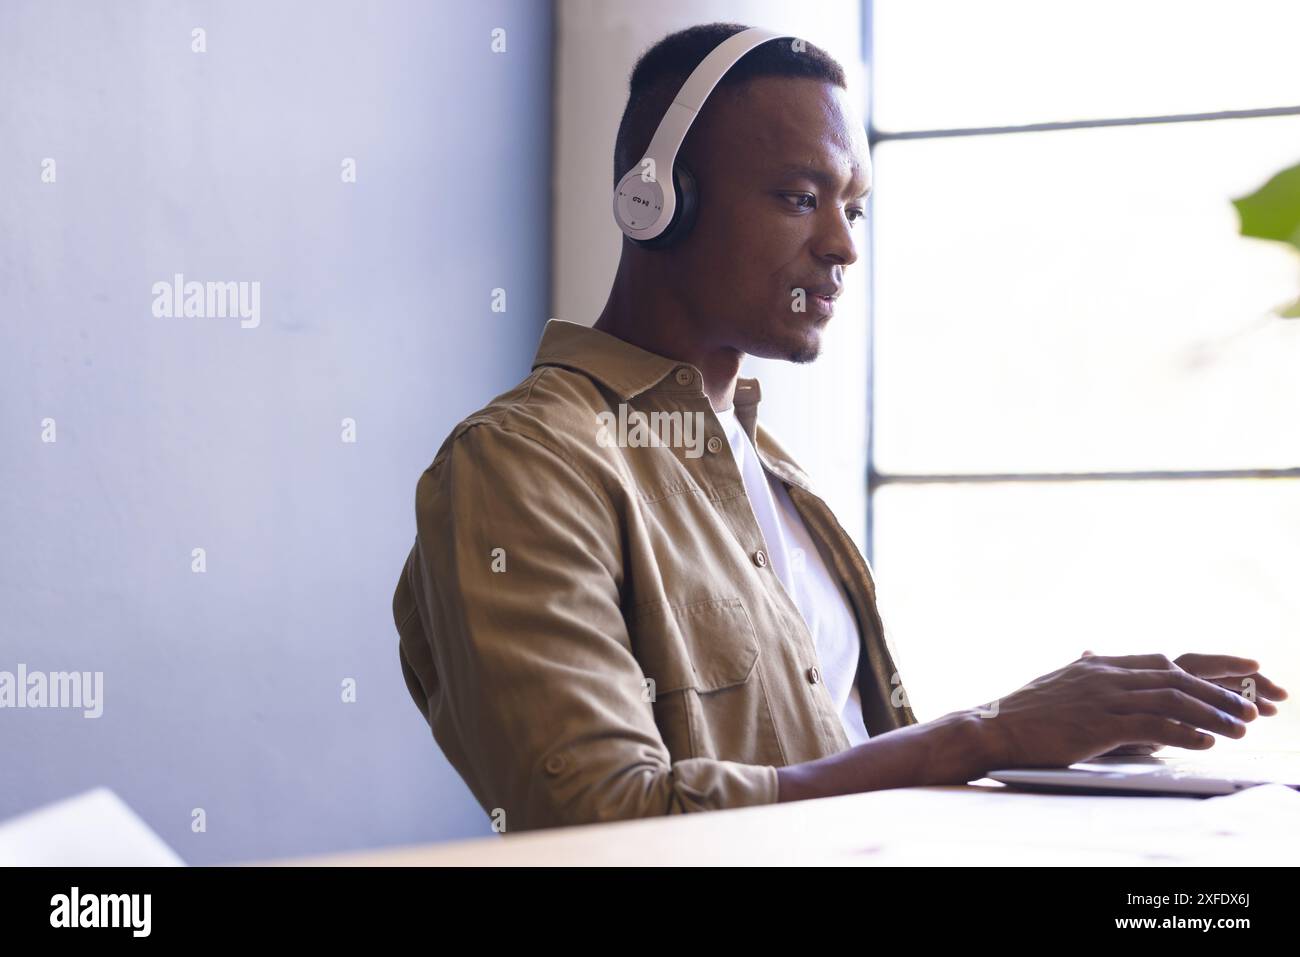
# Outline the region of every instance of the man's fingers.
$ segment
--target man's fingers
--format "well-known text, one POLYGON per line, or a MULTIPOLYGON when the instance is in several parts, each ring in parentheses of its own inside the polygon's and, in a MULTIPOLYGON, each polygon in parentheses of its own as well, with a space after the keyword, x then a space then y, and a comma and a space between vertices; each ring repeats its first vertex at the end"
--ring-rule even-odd
POLYGON ((1255 673, 1239 679, 1232 683, 1225 683, 1225 686, 1244 693, 1247 686, 1245 682, 1249 680, 1254 682, 1253 690, 1256 695, 1268 698, 1272 700, 1284 700, 1289 697, 1286 689, 1261 674, 1255 673))
POLYGON ((1284 700, 1288 698, 1289 694, 1286 689, 1275 682, 1259 674, 1256 679, 1267 683, 1268 693, 1268 697, 1273 700, 1284 700))
POLYGON ((1167 656, 1160 654, 1144 654, 1142 655, 1112 656, 1104 656, 1088 655, 1092 660, 1099 663, 1134 669, 1168 669, 1173 663, 1167 656))
MULTIPOLYGON (((1118 656, 1096 656, 1090 651, 1085 651, 1082 656, 1091 658, 1099 663, 1128 668, 1154 670, 1167 669, 1170 665, 1202 679, 1209 680, 1224 678, 1248 678, 1254 681, 1257 695, 1276 700, 1284 700, 1289 697, 1286 689, 1259 673, 1260 663, 1254 659, 1228 655, 1213 655, 1189 653, 1180 656, 1171 662, 1165 655, 1157 654, 1118 656)), ((1221 687, 1237 690, 1232 685, 1225 683, 1221 687)))
POLYGON ((1132 669, 1115 672, 1119 687, 1131 693, 1152 689, 1177 689, 1214 707, 1244 721, 1250 721, 1258 717, 1259 712, 1255 704, 1235 692, 1182 670, 1132 669))
MULTIPOLYGON (((1252 700, 1261 716, 1276 716, 1279 712, 1279 708, 1262 695, 1248 700, 1252 700)), ((1231 685, 1227 685, 1229 690, 1236 690, 1231 685)))
POLYGON ((1174 663, 1188 672, 1204 678, 1241 677, 1252 675, 1258 672, 1261 666, 1259 662, 1252 659, 1226 655, 1212 655, 1188 653, 1178 657, 1174 663))
POLYGON ((1200 728, 1238 739, 1244 737, 1247 730, 1245 722, 1236 719, 1210 704, 1176 688, 1167 687, 1129 692, 1120 696, 1110 704, 1109 709, 1114 714, 1145 714, 1174 719, 1195 728, 1200 728))
POLYGON ((1133 714, 1124 719, 1124 736, 1130 740, 1143 741, 1196 750, 1205 750, 1213 746, 1215 742, 1213 735, 1204 734, 1189 726, 1174 720, 1147 714, 1133 714))
MULTIPOLYGON (((1280 711, 1272 702, 1289 698, 1287 690, 1259 672, 1259 662, 1250 658, 1229 655, 1185 654, 1172 661, 1163 655, 1097 656, 1086 650, 1082 656, 1093 662, 1112 666, 1121 670, 1116 673, 1119 685, 1131 693, 1154 689, 1175 689, 1243 722, 1249 722, 1260 716, 1274 716, 1280 711)), ((1236 737, 1243 735, 1222 728, 1222 721, 1213 730, 1236 737)))
POLYGON ((1279 710, 1272 700, 1284 700, 1287 696, 1286 691, 1261 675, 1251 675, 1241 678, 1209 679, 1215 684, 1254 702, 1261 715, 1270 716, 1278 714, 1279 710))

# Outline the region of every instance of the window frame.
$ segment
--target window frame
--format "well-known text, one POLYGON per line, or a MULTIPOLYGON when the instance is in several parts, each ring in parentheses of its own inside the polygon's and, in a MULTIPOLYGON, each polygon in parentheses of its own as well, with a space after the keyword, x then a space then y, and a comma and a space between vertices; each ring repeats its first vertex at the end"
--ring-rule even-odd
MULTIPOLYGON (((867 261, 867 366, 865 552, 868 562, 875 565, 875 493, 889 484, 946 484, 1205 480, 1210 479, 1300 479, 1300 467, 1250 469, 971 473, 888 473, 877 470, 875 453, 876 383, 876 344, 875 255, 877 236, 874 209, 875 191, 869 197, 866 221, 869 255, 867 261)), ((1300 106, 1152 116, 1117 117, 971 128, 885 131, 875 126, 874 19, 874 0, 863 0, 861 42, 866 94, 865 114, 868 143, 873 156, 878 143, 912 139, 937 139, 967 136, 1002 135, 1101 127, 1227 120, 1300 114, 1300 106)))

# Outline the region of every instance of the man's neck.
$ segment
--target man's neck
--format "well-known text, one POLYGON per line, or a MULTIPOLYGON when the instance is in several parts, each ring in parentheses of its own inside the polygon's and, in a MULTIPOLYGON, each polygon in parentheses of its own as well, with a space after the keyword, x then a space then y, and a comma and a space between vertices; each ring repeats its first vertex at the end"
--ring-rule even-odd
POLYGON ((607 302, 593 327, 649 352, 677 361, 690 363, 700 370, 704 378, 703 388, 715 411, 732 407, 736 383, 744 355, 733 348, 708 342, 699 335, 701 324, 693 320, 684 305, 669 292, 665 284, 650 280, 629 267, 626 254, 622 259, 607 302))

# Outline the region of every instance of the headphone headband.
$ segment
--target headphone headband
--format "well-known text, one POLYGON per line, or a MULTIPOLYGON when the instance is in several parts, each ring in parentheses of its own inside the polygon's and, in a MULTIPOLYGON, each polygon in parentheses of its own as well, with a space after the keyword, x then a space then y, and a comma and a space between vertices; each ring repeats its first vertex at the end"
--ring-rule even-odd
POLYGON ((750 28, 729 37, 712 50, 690 74, 662 119, 643 158, 623 175, 614 191, 613 202, 614 216, 623 233, 639 243, 649 243, 662 235, 672 224, 679 205, 673 174, 677 154, 706 99, 731 67, 755 47, 774 39, 795 38, 762 28, 750 28))

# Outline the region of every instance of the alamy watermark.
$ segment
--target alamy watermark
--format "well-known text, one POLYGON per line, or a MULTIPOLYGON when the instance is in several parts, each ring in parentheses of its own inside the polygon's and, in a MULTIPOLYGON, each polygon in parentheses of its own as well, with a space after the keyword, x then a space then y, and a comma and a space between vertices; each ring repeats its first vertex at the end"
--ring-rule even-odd
POLYGON ((256 328, 260 323, 260 281, 230 281, 186 282, 182 273, 176 273, 170 283, 164 280, 153 283, 152 315, 157 318, 239 318, 241 328, 256 328))
POLYGON ((82 893, 79 887, 74 885, 68 893, 55 894, 50 900, 51 911, 49 921, 52 928, 118 928, 129 929, 134 937, 148 937, 151 932, 151 893, 82 893))
POLYGON ((0 708, 57 708, 82 709, 84 718, 99 718, 103 711, 103 672, 29 672, 24 663, 18 663, 17 672, 0 671, 0 708))
POLYGON ((676 410, 669 412, 656 411, 647 413, 632 409, 625 403, 619 403, 617 416, 613 411, 597 412, 597 442, 600 447, 663 447, 686 448, 686 458, 699 458, 703 453, 705 438, 705 413, 676 410))

